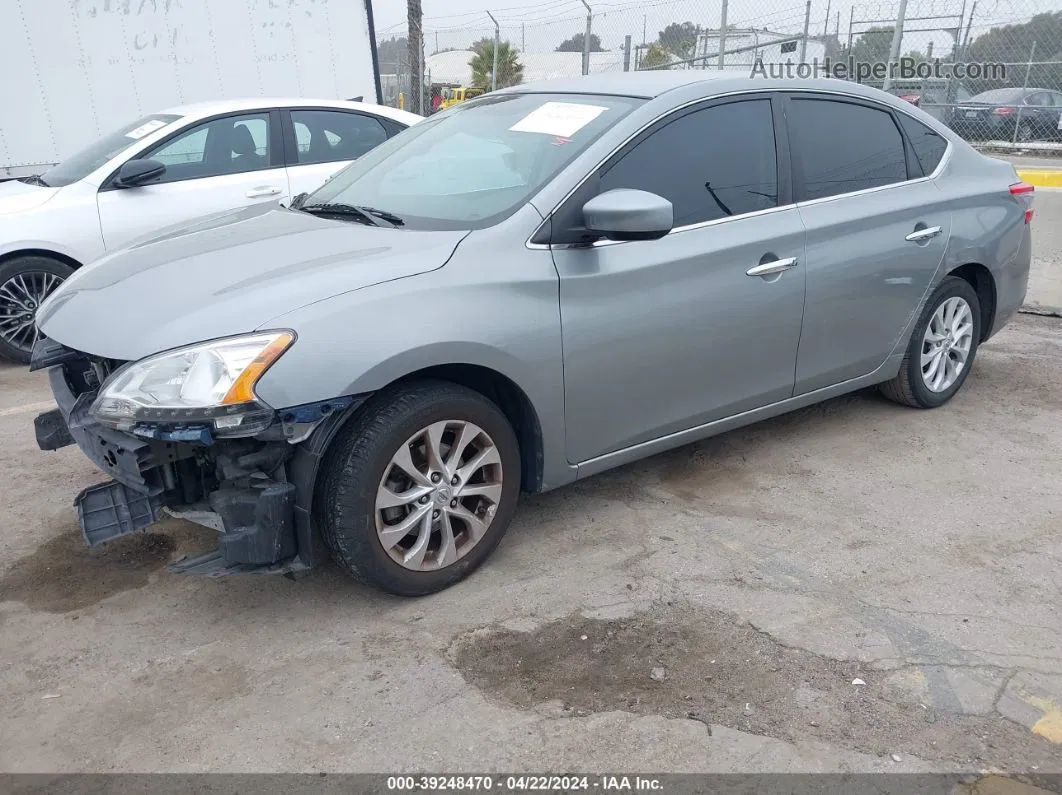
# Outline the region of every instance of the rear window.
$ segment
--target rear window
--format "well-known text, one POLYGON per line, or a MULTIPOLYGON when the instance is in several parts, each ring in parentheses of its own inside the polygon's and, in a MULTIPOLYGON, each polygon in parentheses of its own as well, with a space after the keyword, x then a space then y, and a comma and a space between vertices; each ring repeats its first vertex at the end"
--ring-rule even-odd
POLYGON ((972 97, 971 101, 991 103, 1014 103, 1019 102, 1022 96, 1022 89, 1007 88, 1002 89, 996 89, 987 91, 972 97))
POLYGON ((804 199, 811 200, 907 181, 906 157, 902 137, 890 113, 866 106, 841 101, 797 98, 793 102, 790 122, 794 140, 793 149, 804 175, 804 199))
POLYGON ((947 141, 941 136, 927 126, 905 114, 898 114, 900 123, 909 139, 924 174, 929 175, 937 168, 947 148, 947 141))

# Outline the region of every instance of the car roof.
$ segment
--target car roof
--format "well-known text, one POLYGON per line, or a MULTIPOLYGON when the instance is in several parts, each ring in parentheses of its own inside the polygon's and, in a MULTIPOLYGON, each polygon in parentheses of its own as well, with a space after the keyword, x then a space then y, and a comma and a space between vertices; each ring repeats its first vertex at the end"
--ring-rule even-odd
POLYGON ((602 74, 519 85, 497 93, 560 93, 621 96, 652 99, 674 92, 681 93, 683 102, 695 94, 706 98, 727 93, 780 90, 791 91, 825 91, 872 99, 889 104, 902 105, 901 101, 884 91, 853 81, 824 77, 812 78, 790 77, 773 78, 756 77, 744 71, 692 70, 645 70, 641 71, 602 74))
POLYGON ((330 99, 304 98, 280 98, 260 97, 256 98, 219 100, 187 104, 161 110, 159 113, 177 115, 191 119, 207 117, 228 112, 269 108, 314 107, 322 107, 364 112, 387 118, 410 126, 424 119, 420 115, 385 106, 363 102, 330 99))
POLYGON ((706 70, 638 70, 640 71, 604 73, 525 84, 502 90, 507 93, 543 92, 592 94, 652 98, 677 88, 700 82, 709 82, 729 77, 728 73, 706 70))

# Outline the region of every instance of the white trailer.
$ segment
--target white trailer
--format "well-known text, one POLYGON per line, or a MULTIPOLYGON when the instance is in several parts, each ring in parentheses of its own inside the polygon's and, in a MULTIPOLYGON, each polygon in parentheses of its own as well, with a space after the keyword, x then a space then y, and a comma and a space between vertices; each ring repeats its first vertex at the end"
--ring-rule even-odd
POLYGON ((113 130, 163 108, 209 100, 279 96, 355 99, 379 104, 381 93, 371 0, 0 0, 0 179, 39 173, 113 130))

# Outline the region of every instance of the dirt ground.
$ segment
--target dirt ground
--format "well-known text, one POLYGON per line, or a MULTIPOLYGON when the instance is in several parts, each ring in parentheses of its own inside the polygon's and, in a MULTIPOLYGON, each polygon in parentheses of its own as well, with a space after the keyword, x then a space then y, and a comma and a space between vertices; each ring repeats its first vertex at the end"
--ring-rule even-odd
POLYGON ((494 557, 473 578, 433 598, 400 601, 359 587, 330 567, 295 581, 270 578, 195 579, 168 574, 168 561, 211 545, 211 532, 171 519, 147 533, 89 552, 80 539, 71 500, 100 477, 75 448, 44 455, 35 448, 31 420, 50 401, 44 378, 0 363, 0 771, 481 772, 515 771, 776 772, 946 771, 1013 775, 1045 787, 1043 776, 1062 772, 1062 320, 1023 315, 981 350, 966 389, 947 407, 930 413, 897 407, 868 392, 856 394, 644 461, 555 492, 523 498, 514 526, 494 557))

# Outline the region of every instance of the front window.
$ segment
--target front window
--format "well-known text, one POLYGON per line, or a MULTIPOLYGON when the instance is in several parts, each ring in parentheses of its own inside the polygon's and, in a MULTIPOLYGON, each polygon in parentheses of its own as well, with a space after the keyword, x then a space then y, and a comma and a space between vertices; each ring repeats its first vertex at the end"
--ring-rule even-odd
POLYGON ((179 120, 181 116, 169 114, 154 114, 140 119, 98 140, 90 146, 66 159, 61 163, 41 175, 42 181, 52 187, 62 187, 79 181, 138 143, 143 138, 179 120))
POLYGON ((404 228, 442 230, 487 228, 509 216, 600 135, 639 104, 641 100, 615 96, 530 94, 487 95, 412 127, 378 147, 332 178, 305 201, 304 205, 339 204, 374 207, 401 218, 404 228))

